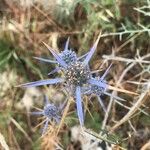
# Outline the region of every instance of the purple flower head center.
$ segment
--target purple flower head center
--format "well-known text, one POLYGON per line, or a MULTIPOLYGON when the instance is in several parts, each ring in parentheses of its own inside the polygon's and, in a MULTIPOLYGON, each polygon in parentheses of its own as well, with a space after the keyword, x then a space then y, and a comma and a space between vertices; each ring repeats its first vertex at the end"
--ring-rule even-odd
POLYGON ((83 65, 83 63, 78 61, 75 62, 69 65, 65 71, 65 74, 66 80, 70 85, 81 86, 82 86, 87 83, 87 81, 90 77, 90 71, 88 67, 83 65))
POLYGON ((63 62, 64 60, 66 64, 71 64, 72 62, 76 62, 77 60, 77 56, 75 52, 71 50, 64 50, 66 51, 62 51, 60 54, 60 55, 63 60, 63 62))
POLYGON ((98 81, 102 83, 100 85, 102 86, 92 85, 91 86, 91 93, 93 93, 99 96, 101 96, 106 90, 108 85, 103 81, 98 81))
POLYGON ((55 105, 51 104, 47 104, 44 108, 44 112, 43 110, 45 116, 49 118, 49 119, 53 118, 57 118, 59 115, 59 111, 57 107, 55 105))

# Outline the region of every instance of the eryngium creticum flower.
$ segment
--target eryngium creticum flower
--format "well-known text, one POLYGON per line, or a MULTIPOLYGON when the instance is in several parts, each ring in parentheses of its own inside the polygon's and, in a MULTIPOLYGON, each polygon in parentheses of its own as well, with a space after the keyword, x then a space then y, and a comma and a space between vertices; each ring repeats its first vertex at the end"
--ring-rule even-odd
POLYGON ((64 104, 59 106, 60 107, 55 106, 53 103, 49 103, 48 98, 49 97, 45 96, 45 105, 42 111, 34 112, 31 113, 34 115, 43 115, 45 119, 44 124, 43 131, 42 129, 42 133, 43 135, 46 131, 48 127, 48 123, 52 121, 53 121, 57 124, 59 124, 61 118, 61 114, 63 110, 65 103, 64 104))
MULTIPOLYGON (((77 112, 79 119, 80 125, 83 125, 84 123, 84 118, 82 104, 82 95, 84 94, 83 89, 87 87, 96 86, 106 89, 107 88, 107 84, 105 82, 101 82, 98 80, 92 77, 92 73, 89 68, 89 62, 95 51, 99 41, 100 37, 100 34, 99 36, 94 44, 88 53, 83 56, 81 61, 81 57, 79 58, 74 59, 74 61, 72 62, 65 61, 64 56, 63 58, 61 54, 56 53, 56 51, 51 48, 46 44, 44 43, 45 45, 49 50, 55 58, 55 59, 64 75, 64 77, 57 78, 51 79, 42 80, 28 83, 20 85, 20 86, 25 87, 29 87, 45 85, 51 85, 60 83, 68 86, 65 87, 69 87, 72 92, 72 96, 76 99, 77 112)), ((68 51, 68 45, 69 39, 66 43, 65 50, 68 51)), ((70 54, 68 57, 69 58, 70 54)))
POLYGON ((104 111, 105 113, 106 111, 106 109, 102 99, 101 100, 101 95, 107 95, 116 99, 117 100, 123 101, 125 100, 117 96, 115 96, 107 92, 108 86, 109 86, 106 81, 105 78, 109 71, 112 65, 112 63, 106 70, 102 76, 100 77, 96 77, 92 79, 92 83, 90 80, 89 82, 91 82, 91 83, 88 87, 84 89, 83 93, 87 95, 96 95, 100 104, 104 111))
MULTIPOLYGON (((86 54, 78 58, 76 53, 70 49, 69 48, 69 37, 66 42, 64 50, 57 54, 64 62, 68 65, 82 59, 83 58, 88 54, 86 54)), ((56 60, 52 60, 38 57, 34 57, 35 59, 48 63, 53 63, 58 65, 54 70, 47 74, 49 75, 57 72, 61 70, 61 68, 62 70, 64 66, 60 63, 59 63, 57 59, 56 60)), ((44 43, 48 48, 50 51, 51 52, 56 50, 52 50, 50 47, 50 50, 48 45, 44 43)))

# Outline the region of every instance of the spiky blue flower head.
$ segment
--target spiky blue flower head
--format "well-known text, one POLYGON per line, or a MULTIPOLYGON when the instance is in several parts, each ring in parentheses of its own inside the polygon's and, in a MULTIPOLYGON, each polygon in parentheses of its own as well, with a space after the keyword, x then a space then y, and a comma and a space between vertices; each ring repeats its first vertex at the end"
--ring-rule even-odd
POLYGON ((104 111, 105 113, 106 111, 106 109, 102 99, 101 98, 102 95, 105 95, 115 98, 116 100, 125 101, 125 100, 117 96, 115 96, 107 92, 109 86, 105 79, 105 78, 109 71, 112 65, 112 63, 106 70, 102 76, 100 77, 96 77, 89 80, 90 85, 84 90, 84 94, 89 95, 93 95, 93 94, 97 96, 98 100, 104 111))
POLYGON ((104 93, 107 89, 107 84, 102 82, 103 85, 104 83, 104 86, 91 85, 90 88, 90 93, 92 94, 96 94, 97 96, 101 96, 103 93, 104 95, 104 93))
POLYGON ((43 134, 45 133, 47 128, 48 128, 48 123, 52 121, 54 121, 57 125, 60 121, 61 117, 61 113, 63 109, 63 107, 58 107, 53 104, 54 103, 50 103, 49 104, 48 99, 49 98, 45 97, 46 103, 45 101, 45 105, 42 111, 36 112, 32 112, 33 115, 43 115, 45 118, 45 122, 44 127, 42 133, 43 134))
POLYGON ((65 46, 64 50, 59 54, 59 55, 65 63, 69 65, 70 64, 77 61, 77 56, 75 52, 70 49, 69 48, 69 38, 68 38, 66 43, 65 46))
POLYGON ((55 60, 52 60, 38 57, 34 57, 34 58, 44 62, 51 63, 59 64, 62 68, 63 66, 64 68, 65 64, 69 64, 73 62, 76 62, 78 58, 77 57, 76 53, 70 49, 69 48, 69 37, 66 42, 64 50, 59 53, 56 53, 55 50, 54 50, 45 43, 43 42, 44 44, 53 55, 55 58, 55 60))
POLYGON ((96 78, 91 78, 91 80, 89 80, 89 83, 91 83, 89 87, 90 89, 89 88, 89 93, 98 95, 99 96, 100 96, 107 90, 108 86, 107 82, 106 82, 105 78, 108 73, 109 70, 112 65, 112 63, 106 70, 102 76, 97 78, 95 77, 96 78))
POLYGON ((84 57, 84 56, 77 58, 77 56, 75 52, 76 51, 74 51, 70 49, 69 48, 69 37, 66 42, 64 50, 59 53, 56 53, 55 50, 54 50, 45 43, 43 42, 44 44, 53 55, 55 59, 56 60, 52 60, 38 57, 33 57, 36 59, 44 62, 57 64, 58 66, 53 70, 49 73, 47 74, 50 75, 59 71, 63 69, 68 65, 70 65, 70 64, 75 62, 81 58, 84 57))
POLYGON ((66 64, 70 64, 77 61, 77 56, 75 52, 71 50, 66 50, 64 51, 63 51, 58 55, 62 58, 63 62, 64 60, 66 64))
MULTIPOLYGON (((45 45, 53 55, 64 73, 64 77, 60 78, 50 79, 33 82, 23 84, 20 86, 27 87, 39 86, 44 85, 61 83, 69 85, 70 87, 74 87, 74 92, 73 96, 74 96, 76 100, 77 112, 79 119, 81 125, 83 125, 84 121, 82 103, 82 94, 85 94, 82 92, 82 88, 93 85, 96 85, 101 87, 104 84, 99 84, 101 83, 93 78, 92 77, 89 67, 89 62, 93 55, 95 51, 99 41, 100 37, 100 34, 98 38, 88 53, 83 56, 82 56, 79 58, 74 62, 69 63, 65 61, 61 55, 56 53, 55 51, 46 44, 45 45), (83 60, 81 61, 80 59, 82 58, 83 60)), ((64 51, 68 51, 68 46, 69 40, 68 40, 64 51)), ((72 57, 69 57, 69 61, 70 59, 72 57)), ((58 68, 56 69, 61 69, 59 68, 58 68)))
POLYGON ((43 112, 44 116, 50 119, 52 119, 52 118, 58 123, 59 114, 58 116, 59 112, 59 109, 53 104, 46 104, 44 107, 43 112))

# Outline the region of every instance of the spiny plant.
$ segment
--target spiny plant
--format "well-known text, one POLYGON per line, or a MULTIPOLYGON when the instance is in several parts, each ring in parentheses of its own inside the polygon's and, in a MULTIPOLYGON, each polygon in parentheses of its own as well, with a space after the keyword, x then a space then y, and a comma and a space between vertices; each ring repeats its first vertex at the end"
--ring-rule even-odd
MULTIPOLYGON (((64 51, 60 52, 62 53, 57 53, 51 48, 46 44, 44 43, 45 45, 55 58, 55 60, 49 60, 42 58, 36 58, 40 60, 48 62, 56 63, 57 65, 56 69, 52 72, 62 71, 63 75, 63 77, 51 79, 42 80, 28 83, 22 84, 19 86, 26 87, 32 87, 46 85, 51 85, 60 83, 64 85, 66 89, 66 90, 70 91, 70 95, 76 99, 77 112, 79 119, 80 125, 83 126, 84 124, 84 118, 82 102, 82 97, 87 94, 89 95, 94 94, 96 94, 101 105, 105 112, 106 110, 103 103, 103 102, 100 97, 103 93, 109 96, 113 96, 109 93, 105 91, 108 89, 108 85, 104 79, 108 72, 111 66, 106 70, 102 77, 93 77, 92 72, 89 66, 89 62, 93 55, 95 51, 99 41, 100 37, 100 35, 99 35, 96 41, 88 53, 78 58, 77 57, 76 53, 68 48, 69 43, 69 39, 67 40, 64 51)), ((118 97, 113 97, 119 100, 124 100, 118 97)))

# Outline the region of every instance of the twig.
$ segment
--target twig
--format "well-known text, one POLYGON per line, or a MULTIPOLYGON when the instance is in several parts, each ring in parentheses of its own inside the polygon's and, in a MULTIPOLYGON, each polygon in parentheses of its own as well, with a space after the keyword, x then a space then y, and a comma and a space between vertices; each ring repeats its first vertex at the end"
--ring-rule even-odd
POLYGON ((48 17, 48 15, 46 14, 40 9, 34 5, 33 6, 34 8, 46 18, 49 22, 50 23, 56 27, 60 32, 65 33, 63 29, 61 29, 55 21, 48 17))
POLYGON ((5 150, 9 150, 9 148, 5 140, 4 136, 0 133, 0 143, 4 149, 5 150))
MULTIPOLYGON (((113 101, 113 95, 116 95, 116 91, 113 91, 112 93, 112 97, 110 99, 109 105, 108 105, 106 113, 103 121, 102 128, 103 130, 105 128, 107 121, 109 113, 110 112, 113 101)), ((117 82, 115 87, 119 86, 119 85, 128 71, 136 64, 134 63, 133 63, 129 65, 123 72, 118 81, 119 82, 117 82)))
POLYGON ((69 109, 70 104, 71 104, 72 99, 71 97, 68 101, 66 106, 61 120, 56 134, 57 136, 59 132, 61 127, 62 127, 62 126, 64 122, 64 120, 66 116, 69 109))
POLYGON ((16 120, 11 117, 10 119, 15 126, 22 132, 30 143, 32 143, 32 140, 24 130, 19 124, 16 120))
MULTIPOLYGON (((150 30, 149 28, 144 28, 146 29, 133 30, 129 30, 125 29, 124 31, 112 33, 106 33, 101 35, 101 37, 103 37, 114 36, 119 35, 120 42, 122 40, 122 36, 125 34, 134 34, 139 33, 148 32, 149 34, 150 30)), ((148 15, 150 15, 149 13, 148 15)))
POLYGON ((146 61, 139 59, 131 59, 120 57, 115 56, 111 55, 103 55, 102 58, 109 60, 122 61, 123 62, 132 63, 135 62, 133 63, 137 62, 135 63, 141 63, 150 64, 150 61, 146 61))
POLYGON ((148 90, 145 91, 145 92, 141 94, 139 99, 138 100, 133 106, 127 114, 116 124, 110 129, 109 133, 115 132, 113 131, 116 129, 125 122, 129 120, 129 119, 138 109, 143 103, 147 98, 148 96, 148 90))
POLYGON ((150 146, 150 140, 143 146, 142 146, 141 150, 148 150, 150 146))

